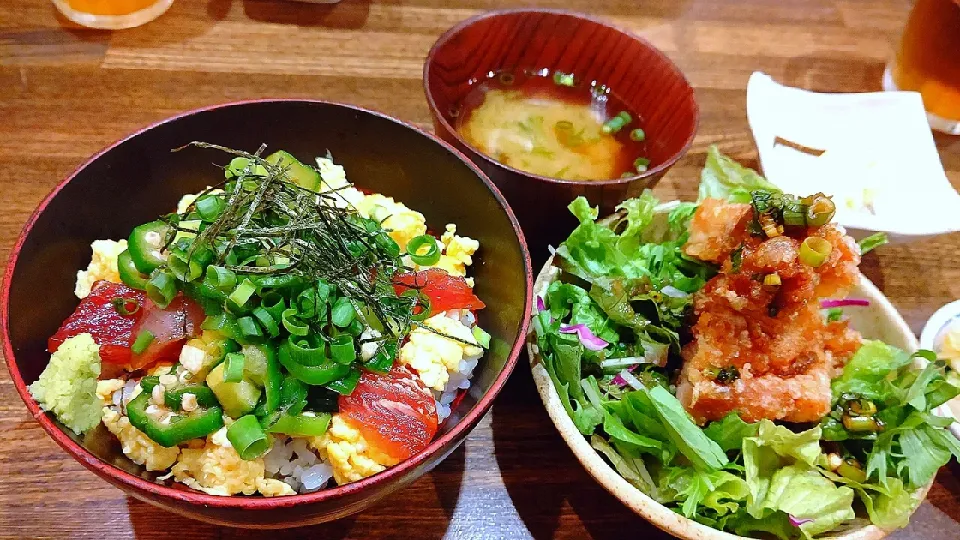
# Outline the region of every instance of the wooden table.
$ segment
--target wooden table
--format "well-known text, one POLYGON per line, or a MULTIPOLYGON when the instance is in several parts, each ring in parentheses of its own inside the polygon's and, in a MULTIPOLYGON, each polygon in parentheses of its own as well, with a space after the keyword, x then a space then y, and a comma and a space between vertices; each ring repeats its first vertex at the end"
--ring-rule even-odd
MULTIPOLYGON (((5 261, 25 219, 50 189, 93 152, 132 131, 180 111, 231 100, 267 97, 307 97, 355 103, 428 127, 429 117, 421 86, 421 63, 434 40, 454 23, 503 3, 490 0, 345 0, 336 7, 252 0, 178 0, 168 14, 142 28, 114 33, 78 29, 57 15, 49 0, 3 0, 0 7, 0 260, 5 261)), ((163 512, 129 498, 92 475, 62 452, 27 414, 5 371, 0 374, 0 536, 19 537, 165 538, 174 533, 194 537, 435 538, 658 537, 665 536, 624 507, 589 478, 555 432, 537 396, 524 358, 492 411, 461 447, 435 470, 392 499, 357 516, 336 523, 281 533, 254 533, 214 527, 163 512)), ((522 4, 587 11, 643 35, 677 61, 697 90, 702 116, 696 145, 656 189, 661 198, 693 197, 705 150, 710 143, 755 167, 756 154, 745 117, 745 85, 750 72, 761 69, 783 83, 823 91, 878 91, 884 63, 909 8, 907 1, 751 0, 544 0, 522 4)), ((863 271, 887 293, 916 332, 939 305, 960 297, 960 234, 903 246, 889 246, 864 258, 863 271)), ((960 468, 954 463, 943 469, 910 528, 895 534, 894 538, 957 539, 960 535, 960 468)), ((942 159, 954 185, 960 187, 960 138, 937 137, 942 159)))

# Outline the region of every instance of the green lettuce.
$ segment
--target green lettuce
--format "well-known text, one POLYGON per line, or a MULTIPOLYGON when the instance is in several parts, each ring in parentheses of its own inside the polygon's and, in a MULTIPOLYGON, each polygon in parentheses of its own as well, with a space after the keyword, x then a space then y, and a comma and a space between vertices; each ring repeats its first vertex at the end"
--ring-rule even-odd
POLYGON ((591 299, 588 292, 579 286, 555 281, 549 286, 546 297, 546 301, 552 316, 558 320, 567 320, 571 325, 584 324, 590 329, 592 333, 608 342, 616 342, 620 339, 605 313, 591 299))
POLYGON ((821 453, 820 445, 821 429, 817 427, 798 433, 767 420, 762 420, 758 425, 758 432, 756 436, 743 439, 742 448, 746 480, 750 489, 748 500, 748 511, 756 518, 762 517, 765 513, 767 497, 774 474, 784 466, 799 463, 811 467, 817 460, 821 453))
POLYGON ((837 485, 822 474, 815 465, 822 453, 820 447, 821 429, 816 427, 797 433, 767 420, 761 420, 756 436, 744 438, 742 448, 746 481, 749 491, 747 499, 747 511, 752 518, 761 520, 779 512, 792 516, 799 520, 810 520, 799 525, 805 537, 810 537, 835 528, 842 523, 855 517, 852 505, 855 492, 851 488, 837 485))
POLYGON ((832 392, 835 397, 846 394, 856 394, 867 399, 879 399, 895 391, 890 381, 886 377, 891 371, 900 369, 910 363, 911 359, 910 355, 896 348, 879 341, 871 340, 864 340, 863 344, 848 362, 841 376, 832 382, 832 392))
POLYGON ((719 445, 724 451, 739 450, 741 449, 744 438, 757 436, 760 425, 757 423, 748 423, 742 420, 736 412, 731 412, 721 420, 710 423, 704 430, 705 434, 719 445))
POLYGON ((698 195, 698 202, 708 198, 721 199, 739 203, 751 203, 751 191, 758 189, 779 192, 778 188, 761 176, 754 170, 744 167, 735 161, 719 152, 718 148, 714 145, 709 148, 704 168, 701 173, 701 179, 698 195))

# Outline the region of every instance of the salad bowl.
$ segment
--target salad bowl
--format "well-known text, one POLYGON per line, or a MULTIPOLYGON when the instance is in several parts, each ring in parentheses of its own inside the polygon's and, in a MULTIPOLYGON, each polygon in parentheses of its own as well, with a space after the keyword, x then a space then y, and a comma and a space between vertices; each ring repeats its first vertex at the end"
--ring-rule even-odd
POLYGON ((529 255, 516 219, 500 193, 476 166, 451 147, 423 131, 386 116, 347 105, 305 100, 264 100, 215 106, 181 114, 134 133, 91 158, 52 191, 29 219, 13 249, 0 294, 3 354, 14 385, 32 416, 67 453, 92 472, 137 499, 186 516, 217 524, 258 528, 293 527, 337 519, 362 510, 417 479, 453 451, 487 411, 513 369, 523 343, 530 306, 531 271, 529 255), (220 157, 207 150, 170 151, 199 140, 255 151, 262 144, 309 157, 330 152, 358 185, 422 208, 431 223, 457 223, 483 246, 475 261, 476 293, 488 306, 476 316, 491 333, 490 349, 474 373, 473 384, 454 406, 427 448, 394 467, 358 481, 310 493, 275 497, 214 495, 158 482, 157 476, 132 462, 102 428, 79 436, 39 408, 28 389, 48 364, 47 339, 77 304, 72 297, 77 270, 87 264, 92 240, 124 237, 133 225, 173 209, 180 196, 223 181, 223 172, 210 164, 220 157))
POLYGON ((815 208, 816 197, 794 198, 711 147, 696 203, 659 203, 650 192, 625 202, 614 215, 603 218, 582 198, 569 206, 581 222, 543 267, 533 285, 536 304, 527 343, 533 378, 548 414, 569 447, 591 475, 624 504, 661 529, 680 538, 717 540, 750 537, 876 539, 905 526, 928 491, 938 469, 960 454, 960 446, 947 428, 954 422, 947 404, 960 393, 953 371, 930 350, 920 350, 917 339, 889 300, 857 268, 861 255, 883 242, 882 236, 855 242, 830 221, 834 212, 829 204, 815 208), (796 211, 791 200, 803 205, 803 222, 790 224, 769 210, 779 203, 784 217, 796 211), (829 244, 816 259, 809 246, 819 241, 829 244))
MULTIPOLYGON (((677 537, 692 540, 729 540, 745 538, 706 526, 665 507, 626 481, 590 444, 581 434, 565 410, 556 389, 535 348, 535 339, 531 335, 527 347, 533 377, 539 394, 551 419, 561 436, 579 461, 596 481, 633 511, 659 528, 677 537)), ((869 279, 862 276, 852 295, 870 301, 870 306, 850 312, 851 325, 868 338, 878 339, 903 350, 913 351, 918 348, 917 338, 894 307, 869 279)), ((887 536, 889 532, 871 524, 833 537, 848 540, 876 540, 887 536)), ((535 280, 534 291, 544 291, 555 277, 552 256, 543 267, 535 280)), ((925 497, 929 484, 916 495, 921 499, 925 497)), ((942 408, 936 412, 946 415, 950 413, 942 408)))

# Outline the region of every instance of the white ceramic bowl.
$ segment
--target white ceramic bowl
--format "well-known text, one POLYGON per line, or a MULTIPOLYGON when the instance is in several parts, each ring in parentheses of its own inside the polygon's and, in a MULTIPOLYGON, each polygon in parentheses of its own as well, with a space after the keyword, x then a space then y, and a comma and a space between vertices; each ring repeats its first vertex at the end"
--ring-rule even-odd
MULTIPOLYGON (((531 324, 527 345, 534 380, 549 415, 562 437, 585 468, 603 487, 642 517, 661 529, 680 538, 692 540, 731 540, 743 537, 720 531, 686 518, 660 504, 626 481, 592 448, 587 440, 578 430, 564 409, 554 386, 534 347, 536 340, 531 324)), ((844 310, 852 325, 866 338, 879 339, 893 346, 912 352, 918 348, 917 338, 887 298, 864 276, 849 296, 868 299, 871 306, 844 310)), ((890 533, 870 524, 832 537, 845 540, 874 540, 882 538, 890 533)), ((557 275, 550 258, 542 269, 534 285, 534 295, 541 295, 557 275)), ((942 406, 934 412, 944 417, 951 414, 942 406)), ((916 494, 921 498, 925 498, 929 485, 916 494)), ((921 366, 925 361, 919 358, 917 365, 921 366)))

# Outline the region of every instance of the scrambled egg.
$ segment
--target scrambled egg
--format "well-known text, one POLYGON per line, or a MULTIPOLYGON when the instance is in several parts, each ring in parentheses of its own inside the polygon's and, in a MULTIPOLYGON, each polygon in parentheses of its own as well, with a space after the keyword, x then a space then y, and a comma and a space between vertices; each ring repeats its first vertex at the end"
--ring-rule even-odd
POLYGON ((399 246, 404 251, 407 244, 412 238, 425 234, 427 230, 425 217, 420 213, 412 210, 402 203, 396 201, 392 198, 377 194, 364 196, 362 200, 355 204, 358 211, 363 216, 380 221, 383 227, 388 230, 388 234, 399 246))
POLYGON ((123 453, 134 462, 145 467, 149 471, 160 471, 168 468, 177 460, 181 450, 177 447, 167 448, 163 447, 151 440, 148 436, 131 425, 127 417, 110 407, 103 407, 103 423, 108 430, 117 437, 121 444, 123 453))
POLYGON ((461 339, 473 345, 453 340, 420 327, 415 328, 410 334, 408 342, 402 346, 399 357, 400 362, 416 370, 424 384, 437 391, 443 391, 449 379, 450 372, 459 370, 460 362, 468 357, 478 357, 482 352, 470 329, 457 320, 448 317, 441 313, 427 319, 423 324, 441 333, 461 339))
POLYGON ((357 481, 383 471, 386 467, 394 465, 399 461, 371 446, 350 420, 339 414, 333 414, 328 431, 323 436, 312 438, 310 445, 317 450, 323 460, 328 462, 332 467, 335 480, 340 485, 357 481))
MULTIPOLYGON (((103 423, 108 430, 117 437, 121 444, 123 453, 134 462, 145 467, 148 471, 160 471, 169 468, 179 457, 180 451, 179 447, 166 448, 161 446, 130 424, 129 419, 111 407, 113 393, 125 386, 125 381, 118 379, 110 379, 97 382, 96 392, 102 403, 103 423)), ((127 399, 134 399, 142 390, 138 383, 127 399)))
POLYGON ((316 161, 318 170, 321 176, 322 192, 330 192, 335 198, 334 204, 339 207, 345 207, 349 205, 357 206, 364 197, 364 194, 349 183, 346 178, 346 174, 343 166, 335 164, 331 159, 325 158, 317 158, 316 161))
POLYGON ((86 270, 82 270, 77 273, 77 280, 75 288, 75 295, 79 298, 84 298, 88 296, 94 283, 100 279, 117 283, 121 282, 118 271, 117 260, 120 253, 127 249, 127 240, 116 241, 110 240, 96 240, 91 245, 93 253, 92 259, 86 270))
MULTIPOLYGON (((472 265, 472 256, 479 247, 479 242, 471 238, 456 235, 456 224, 448 224, 445 232, 436 244, 441 253, 440 259, 435 264, 422 266, 415 263, 408 256, 404 256, 404 265, 416 271, 434 267, 442 269, 455 276, 466 276, 466 267, 472 265)), ((473 278, 467 278, 468 285, 473 287, 473 278)))
POLYGON ((258 492, 265 496, 294 495, 294 491, 289 485, 279 480, 264 478, 265 469, 262 458, 246 461, 241 459, 226 437, 226 427, 208 437, 204 445, 198 448, 184 448, 180 453, 180 460, 170 469, 176 480, 190 487, 210 494, 227 496, 239 493, 250 495, 258 492))

